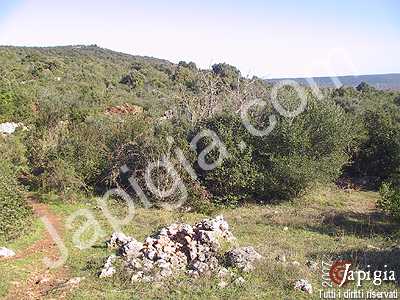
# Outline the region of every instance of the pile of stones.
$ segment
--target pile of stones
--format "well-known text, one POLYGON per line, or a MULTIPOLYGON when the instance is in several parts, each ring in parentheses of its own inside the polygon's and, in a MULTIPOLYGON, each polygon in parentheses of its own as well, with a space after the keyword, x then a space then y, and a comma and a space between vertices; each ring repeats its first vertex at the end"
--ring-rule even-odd
MULTIPOLYGON (((196 277, 201 276, 209 276, 216 273, 220 278, 233 275, 224 267, 234 267, 246 271, 253 270, 255 262, 263 258, 251 247, 243 247, 234 249, 225 253, 221 253, 222 243, 226 243, 231 246, 235 244, 235 238, 229 230, 229 225, 221 215, 213 219, 205 219, 194 225, 175 223, 161 229, 154 235, 146 238, 143 243, 121 233, 114 233, 107 243, 108 247, 117 249, 116 254, 108 257, 103 268, 100 273, 100 277, 112 277, 116 272, 114 265, 117 259, 121 260, 122 271, 128 274, 133 282, 149 282, 160 281, 179 272, 185 272, 189 275, 196 277)), ((241 282, 237 277, 235 280, 241 282)))

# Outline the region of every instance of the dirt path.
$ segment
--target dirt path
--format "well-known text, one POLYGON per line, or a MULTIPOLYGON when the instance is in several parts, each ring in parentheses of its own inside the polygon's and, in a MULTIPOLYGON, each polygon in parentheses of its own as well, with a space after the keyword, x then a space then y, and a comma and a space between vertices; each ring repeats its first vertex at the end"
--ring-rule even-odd
MULTIPOLYGON (((15 300, 18 299, 43 299, 51 290, 58 290, 64 286, 68 287, 69 271, 67 266, 59 267, 61 268, 50 270, 44 263, 40 262, 37 265, 33 266, 31 273, 29 274, 26 282, 15 282, 8 295, 5 299, 15 300)), ((60 254, 57 246, 46 229, 44 237, 40 240, 12 258, 12 260, 19 260, 40 253, 42 257, 47 257, 52 260, 57 260, 60 254)), ((46 217, 56 230, 59 235, 62 236, 64 231, 60 217, 53 213, 46 204, 39 203, 34 199, 30 198, 28 202, 32 207, 35 213, 39 217, 46 217)), ((68 290, 66 287, 65 292, 57 295, 57 299, 64 298, 68 290)))

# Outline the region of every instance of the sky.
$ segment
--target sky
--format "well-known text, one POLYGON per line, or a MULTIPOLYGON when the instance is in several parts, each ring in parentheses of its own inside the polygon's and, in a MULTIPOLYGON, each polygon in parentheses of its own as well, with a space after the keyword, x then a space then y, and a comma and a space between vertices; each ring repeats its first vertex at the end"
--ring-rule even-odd
POLYGON ((109 1, 99 0, 95 1, 19 0, 10 1, 0 0, 0 45, 41 46, 92 44, 130 54, 151 56, 177 62, 182 61, 192 61, 202 68, 209 68, 213 63, 225 62, 238 67, 244 76, 258 76, 263 78, 400 73, 400 1, 394 0, 338 0, 334 1, 308 0, 299 1, 289 0, 274 1, 248 0, 207 0, 197 1, 183 0, 155 1, 117 0, 109 1))

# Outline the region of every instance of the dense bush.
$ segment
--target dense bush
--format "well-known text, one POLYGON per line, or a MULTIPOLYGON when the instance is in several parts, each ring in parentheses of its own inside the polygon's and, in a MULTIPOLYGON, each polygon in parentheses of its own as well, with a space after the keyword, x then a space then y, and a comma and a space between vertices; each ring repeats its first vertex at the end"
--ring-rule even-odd
POLYGON ((198 86, 199 84, 197 76, 197 71, 196 67, 189 64, 184 63, 180 63, 177 68, 173 77, 174 81, 184 86, 189 90, 195 92, 197 92, 199 87, 198 86))
MULTIPOLYGON (((153 58, 132 56, 114 52, 94 46, 30 48, 0 47, 0 121, 26 122, 30 131, 24 142, 27 147, 30 169, 25 167, 23 147, 2 149, 13 172, 32 171, 29 177, 33 187, 43 192, 54 192, 67 196, 80 192, 100 193, 111 187, 120 186, 130 190, 129 176, 136 176, 145 193, 155 203, 178 201, 176 195, 166 200, 147 189, 144 180, 147 166, 165 156, 170 160, 186 187, 189 197, 187 206, 206 211, 211 207, 210 198, 215 202, 234 205, 253 197, 288 199, 297 196, 316 184, 334 181, 344 170, 354 176, 376 176, 378 181, 389 180, 393 183, 400 177, 399 93, 374 89, 363 83, 356 88, 324 89, 320 92, 326 100, 314 100, 310 89, 305 88, 310 98, 305 111, 295 118, 282 117, 269 104, 252 119, 255 127, 264 129, 272 113, 277 117, 277 126, 268 136, 252 137, 243 126, 238 114, 241 106, 249 100, 269 97, 272 87, 263 80, 243 78, 237 68, 224 63, 213 65, 211 70, 201 70, 193 63, 181 62, 177 65, 153 58), (196 163, 199 154, 209 146, 210 138, 201 138, 195 153, 190 146, 191 138, 206 128, 214 130, 230 155, 224 159, 219 167, 209 171, 202 170, 196 163), (123 104, 137 104, 144 108, 144 113, 137 115, 117 115, 109 114, 110 108, 123 104), (175 153, 176 148, 181 149, 189 165, 195 168, 199 176, 194 180, 175 153), (350 168, 346 168, 350 155, 354 162, 350 168), (120 172, 125 165, 129 168, 128 172, 120 172)), ((283 87, 279 92, 279 100, 286 109, 291 110, 298 106, 296 92, 283 87)), ((159 168, 152 173, 157 188, 168 190, 174 182, 166 171, 159 168)), ((210 163, 218 158, 218 152, 215 148, 206 158, 210 163)))
POLYGON ((0 150, 3 150, 2 155, 2 159, 0 163, 0 237, 7 239, 14 239, 27 229, 27 223, 31 214, 31 209, 27 206, 24 191, 18 182, 17 178, 23 163, 21 148, 17 141, 4 139, 0 137, 0 150))
POLYGON ((16 135, 4 137, 0 135, 0 151, 2 159, 7 162, 14 173, 19 174, 24 173, 28 171, 26 154, 26 148, 23 142, 23 133, 21 132, 16 135))
POLYGON ((93 116, 82 122, 60 121, 53 127, 36 128, 36 131, 31 133, 27 142, 29 149, 31 167, 39 173, 35 177, 36 185, 45 191, 55 190, 62 193, 84 189, 88 189, 107 184, 107 176, 109 176, 112 162, 120 147, 139 138, 147 128, 151 128, 142 117, 136 117, 121 119, 103 116, 93 116))
MULTIPOLYGON (((201 132, 204 127, 215 132, 223 147, 217 146, 213 148, 205 158, 206 162, 210 164, 217 162, 220 156, 223 158, 222 163, 214 169, 210 171, 202 170, 197 164, 197 170, 201 175, 202 181, 207 188, 213 195, 216 201, 223 204, 234 205, 252 195, 257 191, 256 183, 260 176, 257 163, 253 154, 254 147, 251 135, 247 131, 242 124, 240 117, 236 115, 228 114, 229 115, 217 116, 199 126, 196 133, 201 132), (227 156, 223 155, 226 148, 227 156)), ((197 153, 199 155, 213 142, 212 137, 208 136, 201 139, 198 144, 197 153)))
POLYGON ((367 137, 361 145, 353 167, 357 173, 363 176, 371 176, 376 177, 378 183, 389 179, 400 171, 400 109, 391 103, 385 103, 384 105, 380 105, 366 111, 363 115, 363 121, 367 133, 367 137))
POLYGON ((31 104, 29 100, 25 97, 17 94, 9 90, 2 90, 0 84, 0 122, 21 121, 25 121, 31 118, 31 104))
POLYGON ((373 91, 374 89, 373 87, 369 85, 365 82, 364 81, 362 82, 358 85, 357 84, 356 90, 363 93, 367 93, 373 91))
MULTIPOLYGON (((38 172, 33 178, 33 184, 43 192, 56 191, 65 198, 69 198, 78 192, 84 191, 89 192, 102 193, 112 187, 121 187, 132 195, 137 196, 129 181, 130 176, 134 175, 147 197, 153 204, 172 203, 177 202, 180 198, 179 191, 167 198, 160 197, 157 193, 150 191, 145 181, 146 170, 149 164, 158 162, 164 156, 169 159, 178 173, 188 192, 188 205, 204 211, 208 209, 209 202, 207 193, 198 182, 192 179, 177 158, 174 149, 178 148, 183 151, 186 159, 190 162, 194 161, 194 152, 190 150, 185 134, 185 129, 181 127, 175 127, 168 123, 154 124, 152 120, 144 115, 134 116, 117 117, 97 116, 89 117, 83 122, 75 122, 61 121, 55 126, 51 128, 46 128, 32 132, 28 140, 31 167, 38 172), (128 172, 121 172, 122 167, 128 167, 128 172), (172 137, 173 141, 169 142, 167 137, 172 137)), ((150 175, 158 191, 167 190, 171 188, 173 181, 164 168, 157 168, 150 175)))
POLYGON ((330 100, 314 100, 310 97, 306 110, 294 119, 280 118, 276 127, 270 134, 262 138, 257 144, 257 159, 264 175, 261 186, 263 194, 283 198, 288 198, 296 196, 302 193, 309 187, 317 183, 324 183, 331 182, 340 176, 343 166, 348 162, 349 156, 354 140, 354 134, 351 121, 342 109, 330 100))
MULTIPOLYGON (((304 112, 294 119, 280 118, 277 126, 269 135, 262 137, 253 137, 245 129, 239 117, 229 115, 212 119, 205 126, 214 131, 224 144, 229 155, 220 166, 210 171, 201 171, 204 184, 217 198, 228 204, 234 204, 247 197, 256 195, 262 197, 292 198, 302 193, 313 184, 331 182, 340 176, 342 168, 348 161, 354 139, 351 121, 342 109, 332 101, 328 100, 320 101, 310 100, 304 112)), ((218 157, 219 153, 216 149, 210 153, 208 158, 210 162, 215 161, 218 157)), ((211 140, 203 139, 203 145, 197 150, 201 152, 211 140)), ((265 122, 260 121, 257 127, 262 128, 265 122)), ((272 112, 268 110, 265 114, 267 119, 272 112)))
POLYGON ((400 220, 400 190, 399 186, 396 186, 390 183, 383 183, 380 189, 380 193, 381 197, 379 201, 378 202, 378 207, 389 213, 395 217, 396 218, 400 220))
POLYGON ((229 86, 233 89, 237 89, 239 86, 238 84, 241 77, 241 74, 239 70, 235 67, 225 63, 223 63, 213 64, 212 69, 213 73, 218 76, 221 77, 224 83, 229 86))
POLYGON ((165 204, 175 205, 185 199, 182 206, 204 212, 209 212, 213 207, 211 203, 208 191, 203 187, 199 181, 191 177, 187 168, 193 165, 196 158, 195 152, 191 150, 187 137, 188 129, 183 125, 177 127, 173 124, 169 122, 155 125, 152 130, 145 131, 135 140, 121 144, 113 156, 111 178, 116 185, 121 186, 132 194, 136 194, 129 181, 130 176, 134 176, 139 185, 151 202, 159 207, 165 204), (171 189, 176 182, 180 182, 181 186, 176 188, 171 195, 164 197, 162 193, 171 189), (163 162, 166 162, 175 170, 177 177, 172 176, 173 172, 167 170, 163 162), (156 190, 150 190, 148 183, 145 179, 148 174, 156 190), (156 166, 151 173, 147 173, 149 165, 156 166), (128 167, 128 172, 121 172, 122 165, 128 167), (177 151, 183 155, 185 163, 178 155, 177 151), (184 198, 185 193, 187 197, 184 198))

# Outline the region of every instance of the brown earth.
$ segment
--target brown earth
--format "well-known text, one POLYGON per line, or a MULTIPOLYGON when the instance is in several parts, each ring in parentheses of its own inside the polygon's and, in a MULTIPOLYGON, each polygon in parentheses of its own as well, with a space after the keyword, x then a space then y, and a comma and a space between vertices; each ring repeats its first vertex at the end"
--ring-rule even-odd
MULTIPOLYGON (((65 298, 69 290, 77 285, 73 282, 69 282, 69 271, 67 266, 63 266, 55 269, 49 269, 44 263, 40 263, 35 265, 28 277, 26 282, 14 282, 14 285, 5 299, 42 299, 49 295, 52 291, 57 291, 57 299, 65 298)), ((47 257, 52 260, 56 260, 59 258, 60 254, 57 246, 48 232, 46 230, 44 237, 14 257, 10 258, 12 260, 19 260, 40 253, 42 257, 47 257)), ((64 229, 60 218, 52 212, 46 204, 39 203, 34 199, 27 200, 38 217, 46 217, 56 230, 58 234, 62 237, 64 229)))

